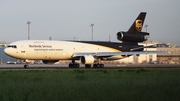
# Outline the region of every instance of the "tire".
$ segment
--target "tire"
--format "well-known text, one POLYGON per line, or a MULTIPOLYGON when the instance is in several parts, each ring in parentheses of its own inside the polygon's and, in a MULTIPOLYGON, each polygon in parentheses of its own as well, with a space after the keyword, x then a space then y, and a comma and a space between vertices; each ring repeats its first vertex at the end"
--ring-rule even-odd
POLYGON ((81 67, 80 66, 80 64, 77 64, 77 68, 81 67))
POLYGON ((93 64, 93 68, 97 68, 97 64, 93 64))
POLYGON ((91 68, 91 64, 85 64, 86 69, 87 68, 91 68))
POLYGON ((26 64, 25 63, 24 68, 28 68, 29 66, 26 64))
POLYGON ((100 68, 104 68, 104 64, 100 64, 100 68))
POLYGON ((104 64, 93 64, 93 68, 104 68, 104 64))
POLYGON ((71 62, 69 65, 69 68, 73 68, 73 64, 71 62))

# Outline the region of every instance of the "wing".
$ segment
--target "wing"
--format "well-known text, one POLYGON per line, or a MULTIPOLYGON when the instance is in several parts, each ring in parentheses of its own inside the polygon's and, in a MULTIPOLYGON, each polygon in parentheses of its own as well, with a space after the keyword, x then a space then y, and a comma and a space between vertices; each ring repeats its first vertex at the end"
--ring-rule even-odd
POLYGON ((131 52, 101 52, 97 54, 97 57, 101 57, 105 56, 108 57, 112 56, 125 55, 132 55, 145 54, 160 54, 163 52, 153 51, 139 51, 133 52, 129 51, 131 52))
POLYGON ((86 55, 91 55, 95 57, 108 57, 114 56, 118 56, 122 55, 120 56, 127 55, 131 55, 146 54, 161 54, 164 52, 160 51, 133 51, 135 52, 130 51, 128 52, 102 52, 92 53, 94 52, 90 53, 77 53, 73 54, 72 58, 80 57, 86 55))

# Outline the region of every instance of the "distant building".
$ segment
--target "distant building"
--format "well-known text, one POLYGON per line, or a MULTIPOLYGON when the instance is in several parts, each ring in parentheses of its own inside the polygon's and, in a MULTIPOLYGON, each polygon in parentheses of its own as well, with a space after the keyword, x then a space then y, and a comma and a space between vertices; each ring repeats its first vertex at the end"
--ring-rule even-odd
POLYGON ((133 63, 131 64, 136 63, 146 63, 161 64, 180 64, 180 47, 178 46, 173 50, 171 50, 171 46, 166 44, 162 44, 150 43, 146 43, 148 44, 143 43, 144 46, 149 46, 151 47, 145 48, 144 47, 144 51, 164 51, 164 53, 162 54, 151 54, 145 55, 147 54, 136 56, 137 55, 133 55, 129 57, 119 60, 117 61, 120 63, 131 63, 129 64, 133 63), (151 46, 152 45, 155 44, 157 45, 151 46))
POLYGON ((177 47, 174 49, 172 51, 170 46, 168 47, 157 47, 157 51, 168 51, 163 53, 164 54, 157 55, 157 62, 161 64, 180 64, 180 47, 177 47))
POLYGON ((5 42, 0 42, 0 48, 3 48, 7 46, 7 43, 5 42))
MULTIPOLYGON (((157 54, 142 54, 140 55, 136 56, 138 55, 133 55, 129 57, 122 59, 118 60, 119 63, 132 64, 147 63, 154 63, 152 62, 157 61, 157 54)), ((151 47, 144 48, 144 51, 157 51, 157 50, 156 46, 152 46, 153 45, 155 44, 141 44, 139 45, 144 45, 144 47, 147 46, 151 46, 151 47)))

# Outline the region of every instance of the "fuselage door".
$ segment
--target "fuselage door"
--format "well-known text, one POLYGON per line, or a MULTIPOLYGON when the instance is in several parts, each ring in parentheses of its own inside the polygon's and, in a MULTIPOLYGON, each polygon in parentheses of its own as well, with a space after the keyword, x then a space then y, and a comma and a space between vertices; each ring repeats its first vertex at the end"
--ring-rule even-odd
POLYGON ((26 57, 26 52, 24 46, 25 45, 20 45, 20 50, 19 48, 21 56, 24 58, 26 57))

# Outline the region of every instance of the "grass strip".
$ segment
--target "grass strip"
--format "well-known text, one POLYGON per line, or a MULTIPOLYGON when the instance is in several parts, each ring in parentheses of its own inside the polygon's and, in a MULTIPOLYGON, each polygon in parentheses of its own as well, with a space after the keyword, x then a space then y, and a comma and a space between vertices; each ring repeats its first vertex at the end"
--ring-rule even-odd
POLYGON ((122 100, 123 101, 153 101, 180 101, 180 71, 174 70, 166 71, 160 70, 153 71, 144 69, 132 70, 76 70, 41 70, 43 71, 38 70, 26 71, 27 70, 19 71, 0 71, 0 101, 51 101, 78 101, 76 100, 83 101, 108 101, 113 100, 118 101, 122 100))

